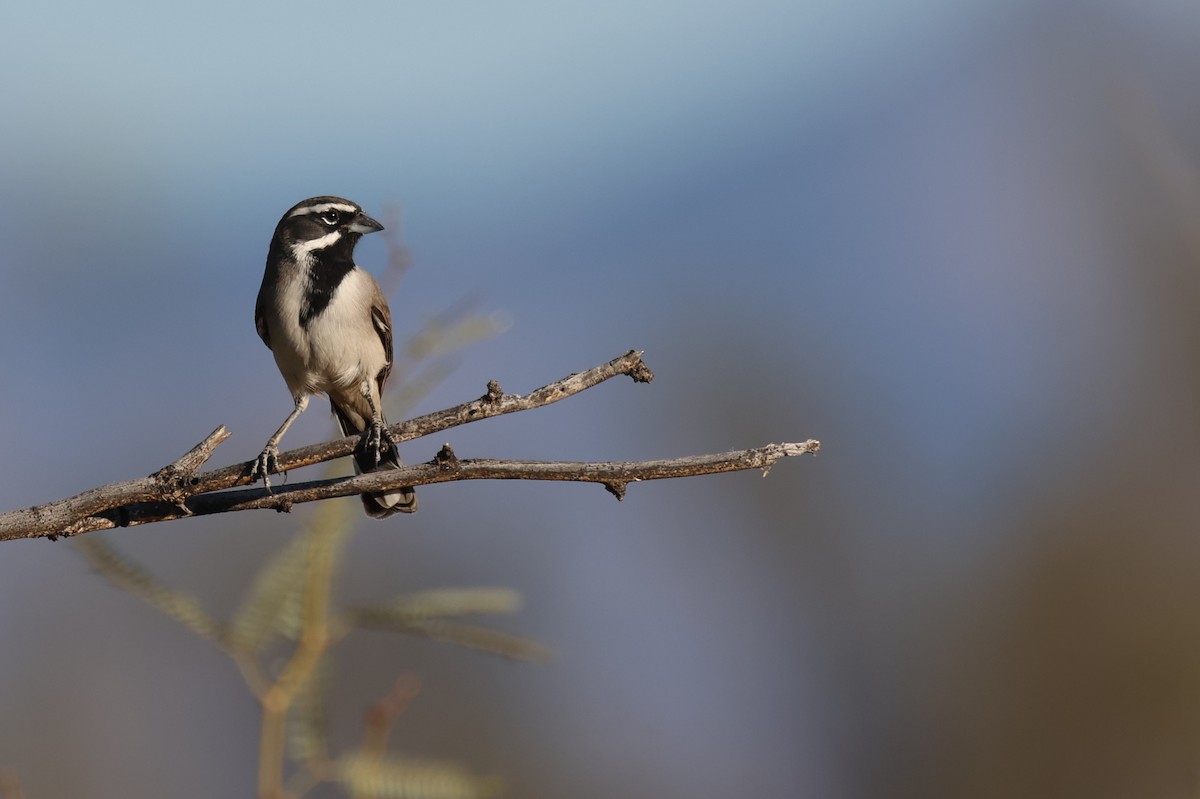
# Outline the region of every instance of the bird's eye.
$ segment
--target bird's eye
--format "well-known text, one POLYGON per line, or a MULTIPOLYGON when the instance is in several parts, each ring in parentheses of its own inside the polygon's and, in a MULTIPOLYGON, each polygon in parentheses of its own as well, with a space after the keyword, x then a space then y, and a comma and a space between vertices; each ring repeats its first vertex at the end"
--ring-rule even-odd
POLYGON ((329 226, 336 226, 340 220, 340 215, 338 211, 333 209, 330 209, 320 214, 320 218, 323 223, 329 226))

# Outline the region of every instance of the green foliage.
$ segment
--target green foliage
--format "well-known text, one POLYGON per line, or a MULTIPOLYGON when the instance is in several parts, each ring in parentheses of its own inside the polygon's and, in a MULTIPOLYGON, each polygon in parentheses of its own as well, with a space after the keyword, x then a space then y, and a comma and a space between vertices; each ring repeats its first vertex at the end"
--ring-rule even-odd
POLYGON ((505 588, 456 588, 432 590, 401 596, 386 605, 363 607, 351 610, 348 615, 348 622, 358 627, 387 630, 425 637, 516 660, 544 662, 551 658, 551 652, 540 644, 521 637, 482 627, 449 621, 448 616, 510 614, 520 608, 520 598, 516 591, 505 588))
POLYGON ((449 764, 403 759, 389 756, 375 757, 360 753, 338 759, 336 772, 338 780, 357 796, 385 799, 487 799, 498 795, 503 785, 497 779, 474 777, 449 764))
POLYGON ((520 595, 510 588, 454 588, 430 590, 399 596, 388 605, 373 609, 359 611, 359 613, 374 612, 403 621, 415 621, 441 617, 478 614, 510 614, 520 609, 520 595))
POLYGON ((350 502, 325 502, 317 509, 312 521, 260 571, 230 625, 230 646, 236 653, 247 655, 258 655, 278 636, 293 641, 298 638, 301 626, 301 608, 305 586, 314 581, 327 583, 333 579, 333 571, 341 551, 356 523, 356 506, 350 502))
POLYGON ((173 589, 153 577, 143 569, 126 559, 99 533, 94 533, 74 541, 74 548, 87 560, 94 570, 106 578, 112 584, 142 599, 177 621, 193 632, 223 647, 227 632, 225 626, 205 611, 196 598, 173 589))
POLYGON ((302 685, 287 714, 287 742, 288 754, 293 761, 310 763, 325 761, 328 757, 328 735, 329 729, 325 699, 325 693, 328 687, 328 663, 323 659, 302 685))

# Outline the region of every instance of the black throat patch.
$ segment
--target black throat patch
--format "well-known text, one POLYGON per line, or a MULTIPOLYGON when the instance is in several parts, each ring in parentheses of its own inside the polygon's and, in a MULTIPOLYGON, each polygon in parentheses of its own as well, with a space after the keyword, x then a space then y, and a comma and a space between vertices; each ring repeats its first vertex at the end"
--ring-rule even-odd
POLYGON ((328 248, 313 252, 302 267, 306 269, 305 279, 308 288, 301 302, 299 323, 302 327, 307 328, 312 320, 324 312, 329 305, 338 287, 345 278, 355 267, 352 257, 354 242, 350 236, 344 236, 337 242, 328 248))

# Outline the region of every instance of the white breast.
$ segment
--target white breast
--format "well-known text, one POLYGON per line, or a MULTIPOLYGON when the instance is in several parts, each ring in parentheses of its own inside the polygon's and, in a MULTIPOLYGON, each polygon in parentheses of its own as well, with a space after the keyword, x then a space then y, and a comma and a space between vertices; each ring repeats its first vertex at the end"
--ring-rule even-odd
POLYGON ((279 288, 278 318, 271 320, 272 349, 279 368, 293 395, 324 392, 347 393, 358 388, 364 380, 372 380, 386 363, 386 353, 371 320, 371 306, 375 287, 374 278, 356 266, 339 284, 328 306, 303 329, 298 322, 305 288, 303 278, 283 281, 279 288))

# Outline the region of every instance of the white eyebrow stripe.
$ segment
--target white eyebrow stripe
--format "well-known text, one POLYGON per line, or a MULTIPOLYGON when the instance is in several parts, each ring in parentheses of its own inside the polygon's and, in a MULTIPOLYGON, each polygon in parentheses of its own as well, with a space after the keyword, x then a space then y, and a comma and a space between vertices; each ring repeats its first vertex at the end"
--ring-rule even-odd
POLYGON ((321 250, 332 245, 341 238, 341 231, 334 231, 319 238, 295 243, 290 248, 294 256, 298 261, 302 261, 313 253, 314 251, 321 250))
POLYGON ((357 207, 343 203, 328 202, 315 205, 302 207, 289 214, 288 219, 302 215, 317 214, 324 213, 331 210, 336 210, 352 214, 356 213, 360 210, 357 207))

